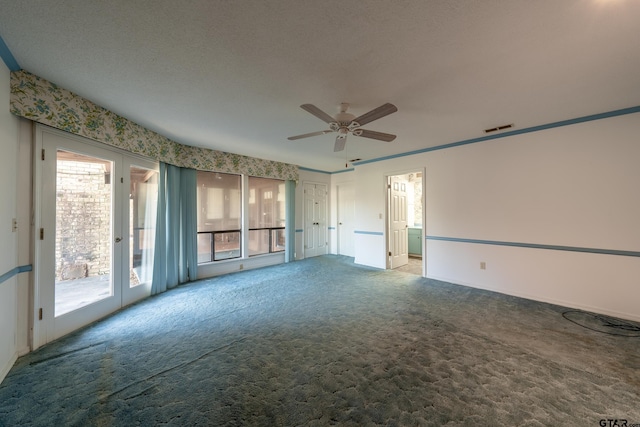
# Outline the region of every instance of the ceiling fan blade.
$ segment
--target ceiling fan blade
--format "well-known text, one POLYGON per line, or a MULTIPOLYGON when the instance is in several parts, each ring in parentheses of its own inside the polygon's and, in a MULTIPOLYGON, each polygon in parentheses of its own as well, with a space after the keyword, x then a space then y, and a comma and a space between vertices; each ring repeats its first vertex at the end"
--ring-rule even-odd
POLYGON ((310 133, 293 136, 286 138, 289 140, 295 140, 309 137, 327 134, 332 132, 332 130, 324 130, 322 131, 314 132, 310 133))
POLYGON ((337 135, 334 147, 334 152, 336 152, 343 151, 345 147, 346 141, 346 136, 341 135, 337 135))
POLYGON ((372 121, 376 120, 393 113, 397 111, 397 108, 394 104, 387 103, 358 117, 352 120, 362 126, 372 121))
POLYGON ((326 123, 330 123, 335 122, 335 119, 317 107, 311 104, 304 104, 300 106, 300 107, 313 115, 326 122, 326 123))
POLYGON ((396 135, 368 130, 360 129, 356 132, 354 132, 354 135, 363 137, 368 138, 389 142, 393 141, 396 137, 396 135))

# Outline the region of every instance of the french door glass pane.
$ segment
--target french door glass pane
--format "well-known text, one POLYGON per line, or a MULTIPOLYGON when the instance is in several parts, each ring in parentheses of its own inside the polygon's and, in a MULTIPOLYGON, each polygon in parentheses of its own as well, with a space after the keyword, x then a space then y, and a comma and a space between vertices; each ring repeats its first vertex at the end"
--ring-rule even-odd
POLYGON ((158 173, 159 172, 131 165, 130 172, 129 217, 129 286, 134 287, 151 281, 153 272, 153 263, 154 253, 158 187, 158 173))
POLYGON ((111 181, 112 162, 67 151, 57 150, 56 188, 55 297, 55 316, 59 316, 113 295, 112 274, 112 211, 113 197, 111 181))

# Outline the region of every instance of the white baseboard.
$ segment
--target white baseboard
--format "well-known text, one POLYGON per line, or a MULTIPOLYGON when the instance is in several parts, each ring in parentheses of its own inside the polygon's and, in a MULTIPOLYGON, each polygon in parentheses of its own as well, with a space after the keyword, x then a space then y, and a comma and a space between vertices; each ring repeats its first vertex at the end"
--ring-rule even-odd
POLYGON ((1 369, 0 372, 0 383, 3 383, 2 382, 11 369, 15 363, 18 357, 18 353, 14 353, 13 357, 9 360, 7 362, 1 369))
POLYGON ((198 279, 203 279, 231 273, 240 271, 260 268, 284 263, 284 252, 252 257, 251 258, 235 259, 204 264, 198 266, 198 279))
POLYGON ((456 285, 464 286, 521 298, 560 306, 570 308, 596 313, 627 320, 638 322, 640 322, 640 316, 629 313, 615 311, 599 307, 580 304, 576 304, 575 302, 567 301, 518 292, 513 292, 508 290, 496 288, 478 286, 474 284, 451 280, 448 278, 428 275, 427 278, 437 280, 456 285))

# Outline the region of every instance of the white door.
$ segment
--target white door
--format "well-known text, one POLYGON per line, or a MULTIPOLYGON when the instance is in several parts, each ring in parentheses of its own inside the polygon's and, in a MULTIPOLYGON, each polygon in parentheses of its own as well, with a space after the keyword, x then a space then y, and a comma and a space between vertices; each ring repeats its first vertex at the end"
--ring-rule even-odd
POLYGON ((148 253, 155 243, 149 240, 155 233, 155 202, 157 195, 157 164, 142 160, 138 160, 71 135, 39 126, 36 136, 37 153, 35 187, 35 220, 36 238, 35 249, 34 348, 44 344, 109 314, 127 304, 148 295, 150 290, 149 259, 148 253), (147 210, 140 212, 141 198, 149 201, 147 210))
POLYGON ((345 183, 337 186, 337 198, 338 204, 337 208, 338 220, 338 254, 354 257, 355 210, 355 191, 352 183, 345 183))
POLYGON ((388 244, 389 248, 389 252, 390 268, 393 269, 408 264, 408 234, 407 211, 408 202, 407 198, 408 182, 404 176, 391 176, 389 180, 389 240, 388 244))
POLYGON ((305 183, 303 187, 304 193, 304 238, 305 258, 326 254, 327 240, 327 225, 326 220, 327 212, 327 186, 323 184, 305 183))

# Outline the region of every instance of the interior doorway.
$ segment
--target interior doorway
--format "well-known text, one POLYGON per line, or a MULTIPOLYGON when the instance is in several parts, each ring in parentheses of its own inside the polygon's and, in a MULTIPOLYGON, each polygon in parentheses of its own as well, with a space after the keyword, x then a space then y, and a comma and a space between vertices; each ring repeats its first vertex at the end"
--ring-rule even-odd
POLYGON ((340 184, 336 186, 337 196, 338 238, 338 254, 348 256, 353 258, 355 254, 354 245, 355 219, 355 192, 352 182, 340 184))
POLYGON ((414 171, 405 173, 387 176, 387 269, 396 269, 414 274, 423 275, 424 271, 423 264, 423 251, 424 234, 423 223, 424 219, 423 171, 414 171))

